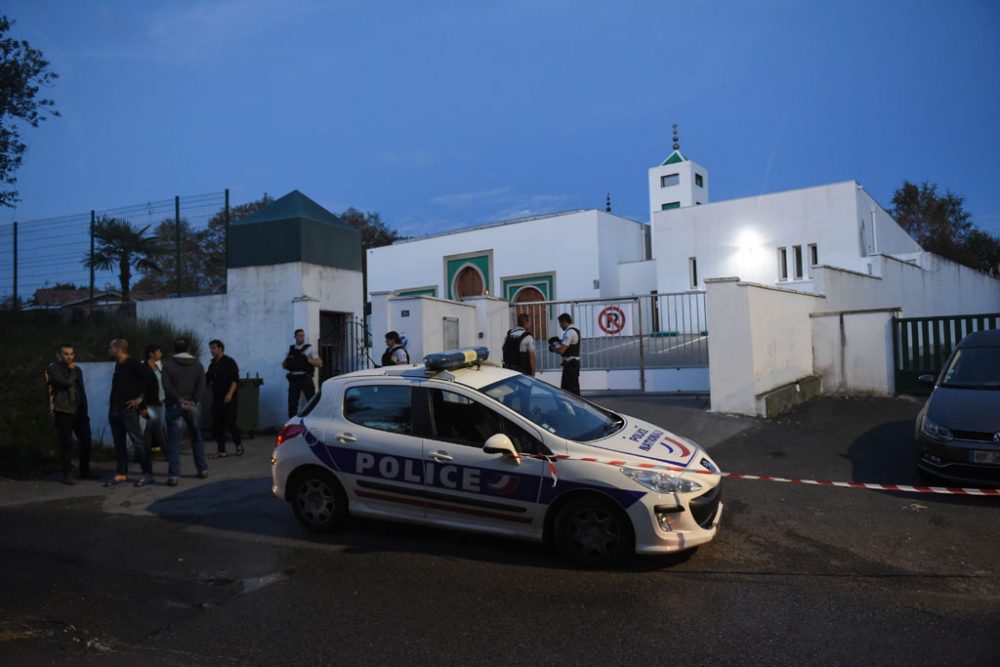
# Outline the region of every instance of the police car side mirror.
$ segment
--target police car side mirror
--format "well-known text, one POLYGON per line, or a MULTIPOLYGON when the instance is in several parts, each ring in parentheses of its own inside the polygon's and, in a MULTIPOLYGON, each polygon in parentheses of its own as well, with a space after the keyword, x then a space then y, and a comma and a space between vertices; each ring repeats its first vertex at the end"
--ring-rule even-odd
POLYGON ((491 454, 500 454, 511 457, 517 462, 519 462, 519 456, 513 443, 507 435, 500 433, 492 436, 486 441, 483 447, 484 453, 491 454))

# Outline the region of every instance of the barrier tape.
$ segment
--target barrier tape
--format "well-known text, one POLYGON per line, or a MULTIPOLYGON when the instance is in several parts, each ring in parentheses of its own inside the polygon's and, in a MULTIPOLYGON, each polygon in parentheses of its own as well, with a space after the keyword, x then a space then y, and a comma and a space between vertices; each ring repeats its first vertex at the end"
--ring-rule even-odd
POLYGON ((553 460, 572 460, 597 463, 619 467, 628 467, 644 469, 653 469, 697 474, 736 479, 806 485, 841 488, 850 488, 902 492, 923 494, 981 496, 1000 497, 1000 489, 992 488, 949 487, 833 481, 778 477, 707 470, 699 470, 667 465, 647 463, 634 463, 624 460, 593 457, 579 457, 558 454, 550 456, 535 456, 547 460, 554 487, 557 482, 556 469, 553 460))

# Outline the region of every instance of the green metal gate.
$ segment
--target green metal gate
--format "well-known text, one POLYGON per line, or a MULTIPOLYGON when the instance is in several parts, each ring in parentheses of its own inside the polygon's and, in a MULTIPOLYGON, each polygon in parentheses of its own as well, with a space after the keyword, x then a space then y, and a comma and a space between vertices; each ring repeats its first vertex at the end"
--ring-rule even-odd
POLYGON ((919 376, 926 374, 937 375, 955 347, 969 333, 1000 328, 1000 313, 935 317, 896 318, 893 323, 893 346, 896 393, 928 395, 931 388, 918 382, 919 376))

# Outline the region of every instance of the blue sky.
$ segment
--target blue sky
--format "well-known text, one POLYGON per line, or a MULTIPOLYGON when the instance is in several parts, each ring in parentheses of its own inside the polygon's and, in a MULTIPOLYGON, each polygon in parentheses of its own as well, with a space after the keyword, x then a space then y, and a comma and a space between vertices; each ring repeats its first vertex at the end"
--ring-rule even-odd
POLYGON ((13 32, 44 51, 61 77, 47 92, 64 115, 24 132, 29 148, 17 184, 23 198, 16 211, 0 210, 0 222, 33 219, 231 188, 234 203, 297 188, 335 212, 349 206, 380 212, 387 223, 409 236, 544 211, 601 207, 610 191, 616 213, 648 220, 646 170, 670 153, 670 124, 680 123, 682 151, 709 169, 713 201, 855 179, 888 208, 892 192, 904 180, 929 180, 964 195, 977 224, 1000 235, 1000 169, 1000 2, 801 2, 648 1, 334 2, 211 1, 131 2, 8 0, 3 11, 17 22, 13 32))

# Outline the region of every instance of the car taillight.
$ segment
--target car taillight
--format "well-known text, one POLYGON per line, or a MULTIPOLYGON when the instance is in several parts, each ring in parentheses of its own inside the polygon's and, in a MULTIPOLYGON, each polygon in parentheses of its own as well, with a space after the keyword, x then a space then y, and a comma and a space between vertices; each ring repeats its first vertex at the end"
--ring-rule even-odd
POLYGON ((283 427, 279 433, 276 440, 275 447, 279 447, 284 441, 302 434, 307 430, 304 426, 297 424, 288 424, 283 427))

